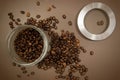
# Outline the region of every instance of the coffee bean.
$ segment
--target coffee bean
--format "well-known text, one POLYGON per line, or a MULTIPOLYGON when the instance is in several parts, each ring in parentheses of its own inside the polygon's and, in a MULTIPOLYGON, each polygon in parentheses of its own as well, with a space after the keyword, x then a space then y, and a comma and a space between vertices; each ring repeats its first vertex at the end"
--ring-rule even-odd
POLYGON ((90 55, 94 55, 94 51, 90 51, 90 55))
POLYGON ((62 15, 63 19, 66 19, 66 15, 64 14, 62 15))
POLYGON ((23 74, 26 74, 27 72, 27 70, 23 70, 23 74))
POLYGON ((47 11, 51 11, 51 7, 49 7, 47 11))
POLYGON ((22 76, 17 74, 17 77, 20 78, 22 78, 20 77, 22 76))
POLYGON ((40 6, 40 1, 37 1, 36 4, 38 6, 40 6))
POLYGON ((20 18, 17 18, 17 22, 20 22, 21 21, 20 18))
POLYGON ((31 75, 35 75, 35 71, 34 73, 32 70, 31 75))
POLYGON ((68 21, 68 23, 71 27, 72 24, 72 21, 68 21))
POLYGON ((55 9, 56 8, 55 5, 51 5, 53 9, 54 8, 55 9))
POLYGON ((26 70, 26 68, 25 67, 21 67, 21 70, 26 70))
POLYGON ((36 17, 38 20, 41 16, 40 15, 36 15, 36 17))
POLYGON ((26 15, 26 17, 30 17, 30 12, 27 12, 26 15))
POLYGON ((21 14, 25 14, 25 11, 20 11, 21 14))
POLYGON ((85 75, 84 80, 88 80, 88 76, 86 76, 85 75))
POLYGON ((101 21, 97 21, 97 25, 100 26, 104 25, 104 21, 102 19, 101 21))
POLYGON ((10 26, 14 24, 13 23, 11 20, 9 23, 10 26))

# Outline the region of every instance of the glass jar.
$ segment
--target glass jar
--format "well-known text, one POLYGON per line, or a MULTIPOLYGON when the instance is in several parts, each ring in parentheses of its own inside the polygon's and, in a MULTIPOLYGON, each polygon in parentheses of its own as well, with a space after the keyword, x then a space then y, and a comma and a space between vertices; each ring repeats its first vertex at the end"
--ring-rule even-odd
POLYGON ((19 25, 19 26, 13 29, 8 36, 7 41, 7 45, 10 56, 12 58, 13 62, 14 62, 20 65, 25 66, 32 66, 38 63, 44 59, 47 54, 47 52, 48 52, 50 48, 48 38, 45 32, 39 28, 36 27, 32 25, 19 25), (43 45, 44 43, 43 48, 41 55, 38 57, 40 58, 38 58, 33 62, 29 63, 22 60, 16 53, 14 47, 14 41, 19 32, 25 29, 28 28, 32 28, 39 32, 43 39, 43 43, 44 41, 43 45))

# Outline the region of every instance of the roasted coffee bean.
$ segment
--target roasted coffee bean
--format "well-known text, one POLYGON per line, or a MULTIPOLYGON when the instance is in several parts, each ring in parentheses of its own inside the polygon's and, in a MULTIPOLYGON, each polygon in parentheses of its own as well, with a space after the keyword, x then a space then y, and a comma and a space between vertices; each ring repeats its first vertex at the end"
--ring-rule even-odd
POLYGON ((97 21, 97 25, 100 26, 104 25, 104 21, 102 19, 101 21, 97 21))
POLYGON ((41 16, 40 15, 36 15, 36 17, 38 20, 41 16))
POLYGON ((26 15, 26 17, 30 17, 30 12, 27 12, 26 15))
POLYGON ((20 77, 22 76, 17 74, 17 77, 20 78, 22 78, 20 77))
POLYGON ((47 11, 51 11, 51 7, 49 7, 47 11))
POLYGON ((90 51, 90 55, 94 55, 94 51, 90 51))
POLYGON ((35 75, 35 71, 34 73, 32 70, 31 75, 35 75))
POLYGON ((20 11, 21 14, 25 14, 25 11, 20 11))
POLYGON ((11 22, 10 20, 9 25, 12 26, 13 24, 12 20, 11 22))
POLYGON ((37 1, 36 4, 38 6, 40 6, 40 1, 37 1))
POLYGON ((72 21, 68 21, 68 23, 71 27, 72 24, 72 21))
POLYGON ((88 76, 86 76, 85 75, 84 80, 88 80, 88 76))
POLYGON ((51 5, 53 9, 54 8, 55 10, 56 6, 55 5, 51 5))
POLYGON ((26 68, 25 67, 21 67, 21 70, 26 70, 26 68))
POLYGON ((23 74, 26 74, 27 72, 27 70, 23 70, 23 74))
POLYGON ((7 16, 10 16, 14 14, 11 12, 7 14, 9 15, 7 16))
POLYGON ((63 19, 66 19, 66 15, 64 14, 62 15, 63 19))
POLYGON ((20 18, 17 18, 17 22, 20 22, 21 21, 20 18))

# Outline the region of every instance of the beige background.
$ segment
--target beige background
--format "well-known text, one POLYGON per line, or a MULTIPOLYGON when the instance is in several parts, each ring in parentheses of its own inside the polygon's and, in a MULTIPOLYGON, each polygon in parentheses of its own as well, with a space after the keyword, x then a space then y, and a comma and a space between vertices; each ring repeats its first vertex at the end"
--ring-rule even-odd
MULTIPOLYGON (((76 37, 80 39, 81 43, 81 45, 85 47, 88 51, 86 54, 81 54, 80 57, 82 59, 82 63, 86 65, 89 69, 88 73, 87 73, 90 79, 91 80, 120 80, 120 34, 120 22, 119 24, 120 18, 120 3, 119 5, 120 1, 118 0, 40 0, 41 4, 38 8, 38 6, 36 6, 35 1, 37 0, 0 0, 0 80, 54 80, 55 72, 54 74, 54 69, 51 69, 47 71, 39 70, 35 67, 31 67, 27 68, 30 69, 27 71, 34 71, 35 69, 36 74, 35 76, 27 77, 24 75, 22 73, 19 68, 15 67, 14 67, 10 64, 12 63, 11 59, 8 54, 6 44, 6 40, 7 36, 11 30, 8 25, 9 20, 7 14, 9 12, 13 12, 16 18, 17 17, 18 17, 22 19, 22 21, 26 20, 25 16, 21 15, 18 11, 23 10, 31 12, 31 16, 35 17, 36 14, 40 14, 42 19, 51 16, 55 16, 60 20, 60 24, 58 26, 58 32, 62 29, 68 30, 75 33, 76 37), (110 6, 114 12, 115 13, 117 22, 115 30, 110 37, 104 40, 100 41, 91 41, 82 36, 78 30, 76 20, 77 20, 77 16, 82 7, 94 1, 99 1, 104 3, 110 6), (49 7, 53 4, 58 8, 52 10, 51 12, 47 12, 48 7, 49 7), (95 51, 95 54, 92 56, 89 55, 89 51, 91 50, 95 51), (72 26, 68 26, 67 22, 69 21, 70 19, 73 23, 73 25, 72 26), (62 19, 62 14, 66 14, 67 15, 67 19, 65 20, 62 19), (16 74, 21 74, 23 78, 19 79, 16 76, 16 74)), ((96 21, 99 20, 105 20, 104 16, 103 15, 96 12, 96 13, 91 14, 91 17, 85 21, 88 21, 86 22, 89 27, 90 31, 99 31, 98 29, 104 30, 102 29, 106 26, 94 26, 92 25, 96 25, 96 21), (97 14, 95 15, 92 14, 97 14)))

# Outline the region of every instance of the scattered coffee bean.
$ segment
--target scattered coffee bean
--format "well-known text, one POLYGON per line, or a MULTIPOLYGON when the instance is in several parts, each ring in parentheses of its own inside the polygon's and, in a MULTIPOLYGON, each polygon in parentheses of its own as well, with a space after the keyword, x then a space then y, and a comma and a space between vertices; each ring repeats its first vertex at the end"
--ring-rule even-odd
POLYGON ((36 4, 38 6, 40 6, 40 1, 37 1, 36 4))
POLYGON ((21 67, 21 70, 26 70, 26 68, 25 67, 21 67))
POLYGON ((10 26, 14 24, 13 23, 11 20, 9 23, 10 26))
POLYGON ((25 14, 25 11, 20 11, 21 14, 25 14))
POLYGON ((64 14, 62 15, 63 19, 66 19, 66 15, 64 14))
POLYGON ((27 70, 23 70, 23 74, 26 74, 27 72, 27 70))
POLYGON ((88 76, 86 76, 85 75, 84 80, 88 80, 88 76))
POLYGON ((26 17, 30 17, 30 12, 27 12, 26 15, 26 17))
POLYGON ((51 7, 49 7, 47 11, 51 11, 51 7))
POLYGON ((16 28, 12 25, 10 25, 10 27, 11 29, 16 28))
POLYGON ((100 26, 104 25, 104 21, 102 19, 101 21, 97 21, 97 25, 100 26))
POLYGON ((90 51, 90 55, 94 55, 94 51, 90 51))
POLYGON ((72 24, 72 21, 68 21, 68 23, 71 27, 72 24))
POLYGON ((9 12, 8 15, 9 16, 13 15, 13 13, 11 12, 9 12))
POLYGON ((20 18, 17 18, 17 22, 20 22, 21 21, 20 18))
POLYGON ((50 5, 53 7, 51 8, 56 8, 56 6, 54 5, 50 5))
POLYGON ((40 15, 36 15, 36 17, 38 20, 41 16, 40 15))
POLYGON ((31 75, 35 75, 35 72, 31 72, 31 75))
POLYGON ((17 77, 20 78, 22 78, 20 77, 22 76, 17 74, 17 77))

